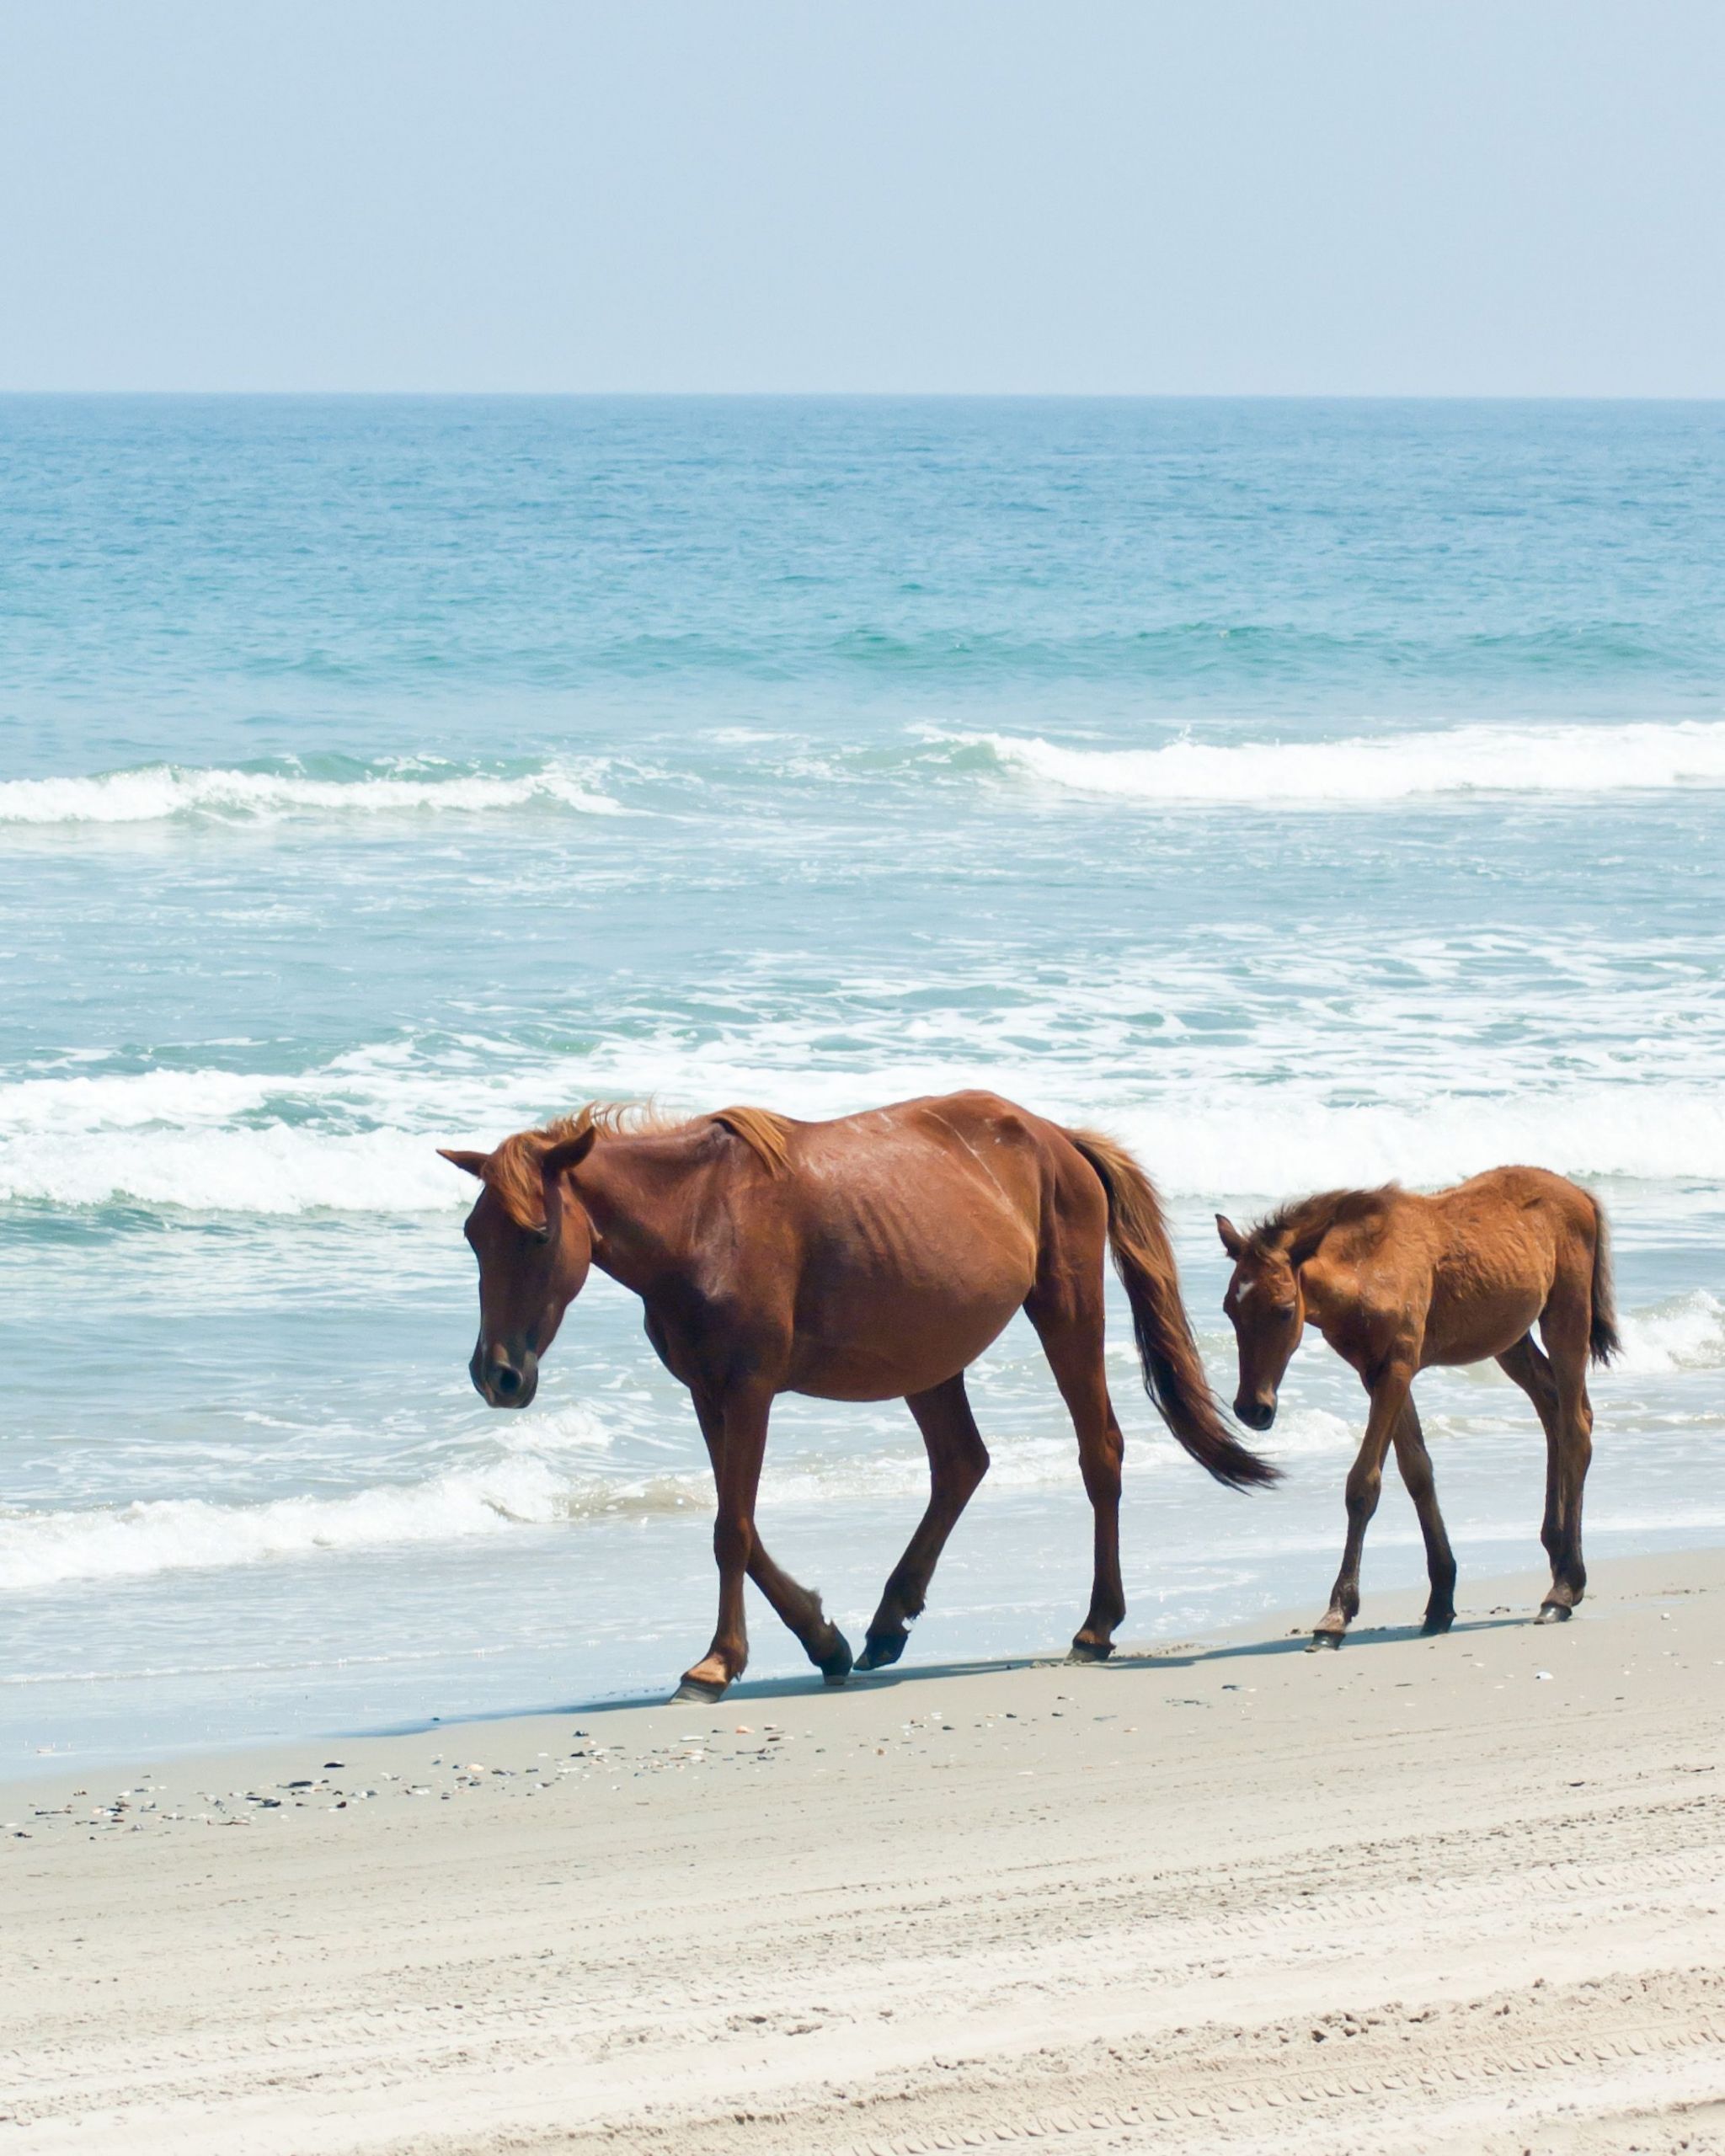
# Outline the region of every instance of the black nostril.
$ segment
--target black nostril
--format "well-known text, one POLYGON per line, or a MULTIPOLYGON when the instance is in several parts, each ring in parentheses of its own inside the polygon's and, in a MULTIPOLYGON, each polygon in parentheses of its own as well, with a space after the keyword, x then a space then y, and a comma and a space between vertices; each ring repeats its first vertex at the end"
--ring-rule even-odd
POLYGON ((496 1391, 506 1396, 511 1396, 520 1390, 522 1381, 521 1374, 511 1366, 503 1365, 494 1369, 492 1374, 492 1382, 496 1391))

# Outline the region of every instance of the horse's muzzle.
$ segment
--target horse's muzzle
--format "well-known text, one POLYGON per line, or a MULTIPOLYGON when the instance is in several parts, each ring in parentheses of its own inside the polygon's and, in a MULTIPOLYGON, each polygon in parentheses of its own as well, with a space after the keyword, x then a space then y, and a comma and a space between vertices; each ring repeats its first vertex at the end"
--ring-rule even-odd
POLYGON ((537 1392, 537 1356, 526 1349, 513 1358, 501 1345, 494 1343, 488 1348, 482 1343, 475 1351, 469 1365, 473 1384, 489 1405, 496 1408, 521 1409, 529 1405, 537 1392))
POLYGON ((1252 1431, 1261 1433, 1271 1428, 1276 1417, 1277 1403, 1274 1396, 1268 1399, 1241 1397, 1236 1400, 1234 1412, 1238 1420, 1252 1431))

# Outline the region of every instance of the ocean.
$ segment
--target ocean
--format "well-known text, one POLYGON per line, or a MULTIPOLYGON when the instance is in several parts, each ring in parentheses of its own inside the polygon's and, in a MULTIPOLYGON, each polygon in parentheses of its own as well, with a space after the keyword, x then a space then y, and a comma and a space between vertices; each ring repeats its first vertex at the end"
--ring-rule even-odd
MULTIPOLYGON (((687 1400, 650 1354, 633 1301, 595 1276, 519 1417, 488 1412, 467 1380, 476 1313, 462 1179, 435 1156, 603 1096, 696 1110, 745 1100, 806 1118, 975 1084, 1127 1139, 1165 1190, 1200 1344, 1226 1398, 1234 1378, 1212 1217, 1334 1182, 1435 1185, 1509 1160, 1586 1179, 1614 1216, 1626 1357, 1596 1380, 1590 1556, 1725 1540, 1725 405, 1118 401, 6 398, 0 421, 0 1770, 663 1691, 706 1646, 714 1605, 709 1475, 687 1400)), ((1244 1497, 1210 1484, 1155 1421, 1114 1303, 1109 1357, 1127 1443, 1125 1641, 1173 1639, 1277 1607, 1320 1613, 1341 1547, 1343 1478, 1364 1417, 1358 1382, 1309 1338, 1263 1448, 1289 1470, 1279 1490, 1244 1497)), ((1068 1423, 1022 1320, 976 1368, 972 1394, 996 1463, 942 1563, 908 1662, 1060 1650, 1086 1607, 1090 1528, 1068 1423)), ((823 1592, 855 1641, 921 1505, 926 1470, 905 1410, 785 1399, 776 1410, 761 1513, 776 1556, 823 1592)), ((1419 1397, 1464 1579, 1538 1562, 1543 1444, 1524 1398, 1494 1369, 1427 1374, 1419 1397)), ((1366 1551, 1365 1597, 1423 1573, 1413 1510, 1391 1477, 1366 1551)), ((799 1670, 797 1646, 751 1597, 752 1676, 799 1670)))

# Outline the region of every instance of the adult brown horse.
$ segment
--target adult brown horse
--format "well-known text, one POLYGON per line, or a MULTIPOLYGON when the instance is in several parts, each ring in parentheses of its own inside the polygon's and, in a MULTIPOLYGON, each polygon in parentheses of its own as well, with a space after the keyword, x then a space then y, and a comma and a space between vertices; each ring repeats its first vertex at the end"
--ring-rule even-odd
POLYGON ((479 1261, 481 1327, 471 1367, 474 1385, 492 1406, 521 1408, 534 1396, 538 1364, 593 1263, 642 1298, 650 1345, 691 1393, 718 1484, 718 1620, 709 1652, 685 1675, 678 1698, 718 1699, 746 1665, 743 1578, 750 1577, 830 1682, 841 1683, 852 1667, 849 1646, 810 1593, 772 1562, 754 1524, 771 1402, 782 1391, 855 1401, 905 1397, 931 1461, 931 1499, 869 1624, 862 1668, 897 1660, 943 1545, 989 1464, 962 1374, 1022 1307, 1035 1326, 1073 1422, 1096 1530, 1092 1599, 1072 1651, 1082 1658, 1106 1657, 1124 1609, 1117 1538, 1123 1442, 1108 1391, 1103 1364, 1103 1246, 1110 1241, 1132 1313, 1147 1390, 1177 1438, 1219 1480, 1238 1486, 1272 1481, 1275 1471, 1231 1437, 1213 1401, 1191 1336, 1156 1191, 1124 1150, 1093 1133, 1064 1129, 988 1093, 969 1092, 813 1123, 740 1107, 675 1124, 598 1108, 505 1139, 492 1153, 444 1153, 484 1185, 464 1230, 479 1261))
POLYGON ((1360 1558, 1390 1444, 1417 1511, 1426 1547, 1430 1594, 1423 1629, 1441 1633, 1453 1623, 1455 1568, 1411 1389, 1419 1369, 1494 1359, 1532 1401, 1546 1435, 1548 1464, 1543 1540, 1553 1573, 1538 1621, 1567 1619, 1585 1590, 1580 1519, 1594 1421, 1585 1380, 1589 1360, 1604 1364, 1617 1351, 1605 1215, 1590 1193, 1536 1167, 1504 1166, 1427 1198, 1397 1187, 1324 1193, 1286 1206, 1245 1235, 1218 1214, 1220 1238, 1236 1264, 1223 1305, 1237 1334, 1240 1380, 1235 1412, 1255 1431, 1270 1428, 1282 1377, 1308 1322, 1358 1372, 1371 1396, 1366 1433, 1346 1485, 1348 1528, 1343 1564, 1312 1644, 1338 1646, 1359 1609, 1360 1558), (1530 1334, 1536 1321, 1546 1344, 1543 1354, 1530 1334))

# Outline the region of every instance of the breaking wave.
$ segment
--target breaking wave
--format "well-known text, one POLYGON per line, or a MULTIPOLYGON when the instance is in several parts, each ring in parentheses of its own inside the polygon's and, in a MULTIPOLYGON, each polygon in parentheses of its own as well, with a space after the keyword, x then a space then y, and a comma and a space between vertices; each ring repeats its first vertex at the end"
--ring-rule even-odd
POLYGON ((547 803, 590 814, 617 815, 625 813, 620 803, 586 785, 572 772, 552 767, 511 776, 425 765, 358 766, 350 777, 322 777, 299 771, 187 767, 163 764, 96 775, 0 781, 0 825, 132 825, 185 818, 270 820, 297 814, 451 813, 474 814, 547 803))
MULTIPOLYGON (((1322 740, 1200 741, 1185 738, 1146 748, 1076 747, 1035 735, 919 727, 890 742, 840 748, 749 729, 722 729, 693 760, 658 772, 700 792, 715 784, 714 807, 731 803, 735 787, 777 798, 785 785, 852 787, 861 782, 916 791, 957 783, 1027 782, 1059 793, 1175 808, 1342 806, 1492 795, 1571 796, 1725 788, 1725 720, 1472 724, 1420 731, 1386 731, 1322 740)), ((205 767, 158 764, 109 772, 0 781, 0 828, 142 825, 166 821, 269 822, 295 817, 496 814, 537 807, 607 817, 630 813, 603 785, 609 760, 500 769, 421 759, 366 762, 333 757, 320 769, 289 759, 269 766, 205 767)))
POLYGON ((340 1497, 292 1497, 252 1505, 219 1503, 193 1498, 138 1502, 109 1509, 0 1514, 0 1591, 13 1592, 83 1581, 136 1579, 177 1570, 225 1569, 327 1552, 447 1542, 601 1515, 673 1512, 695 1502, 676 1476, 624 1484, 597 1477, 570 1477, 542 1460, 514 1457, 483 1468, 455 1470, 418 1485, 377 1486, 340 1497))
POLYGON ((1707 1290, 1698 1289, 1641 1311, 1622 1313, 1619 1321, 1624 1353, 1614 1368, 1630 1374, 1653 1375, 1725 1368, 1725 1302, 1707 1290))
MULTIPOLYGON (((251 1504, 179 1497, 104 1508, 0 1513, 0 1593, 86 1582, 143 1578, 175 1571, 211 1571, 343 1552, 443 1544, 601 1519, 711 1514, 714 1503, 708 1471, 638 1473, 569 1461, 553 1432, 542 1452, 519 1445, 483 1464, 457 1467, 417 1483, 379 1485, 339 1496, 294 1496, 251 1504)), ((825 1459, 813 1455, 770 1464, 762 1499, 766 1508, 828 1507, 836 1499, 888 1499, 927 1492, 927 1468, 921 1451, 896 1450, 825 1459)), ((1000 1449, 992 1480, 1008 1488, 1071 1482, 1076 1474, 1070 1438, 1048 1438, 1000 1449)))
MULTIPOLYGON (((492 1142, 545 1107, 607 1086, 552 1088, 532 1109, 519 1097, 476 1108, 469 1084, 404 1086, 412 1126, 328 1127, 369 1119, 384 1102, 329 1101, 334 1079, 260 1080, 207 1070, 110 1080, 40 1081, 0 1091, 0 1201, 83 1208, 116 1203, 275 1217, 312 1213, 408 1214, 449 1210, 472 1195, 433 1150, 438 1144, 492 1142)), ((1400 1180, 1414 1187, 1437 1187, 1502 1162, 1524 1161, 1584 1178, 1725 1182, 1725 1098, 1698 1085, 1580 1084, 1550 1091, 1359 1102, 1328 1101, 1306 1087, 1220 1086, 1198 1100, 1183 1086, 1160 1102, 1122 1107, 1103 1098, 1053 1099, 1026 1074, 996 1074, 1003 1088, 1070 1122, 1102 1122, 1135 1149, 1171 1196, 1248 1205, 1316 1187, 1400 1180)), ((817 1118, 964 1082, 969 1073, 918 1069, 811 1085, 812 1098, 785 1082, 772 1089, 776 1105, 817 1118)))
POLYGON ((1071 792, 1166 805, 1229 804, 1265 806, 1387 803, 1421 798, 1489 794, 1582 795, 1725 787, 1725 722, 1680 721, 1607 724, 1475 725, 1331 739, 1224 744, 1181 739, 1155 749, 1071 748, 1039 737, 986 733, 943 736, 953 747, 985 750, 1001 772, 1071 792))
POLYGON ((119 1203, 199 1212, 291 1216, 315 1212, 392 1214, 441 1210, 465 1203, 472 1193, 435 1154, 431 1139, 391 1129, 342 1134, 277 1123, 254 1129, 152 1129, 134 1133, 104 1133, 50 1147, 31 1139, 0 1143, 0 1199, 86 1208, 119 1203))

